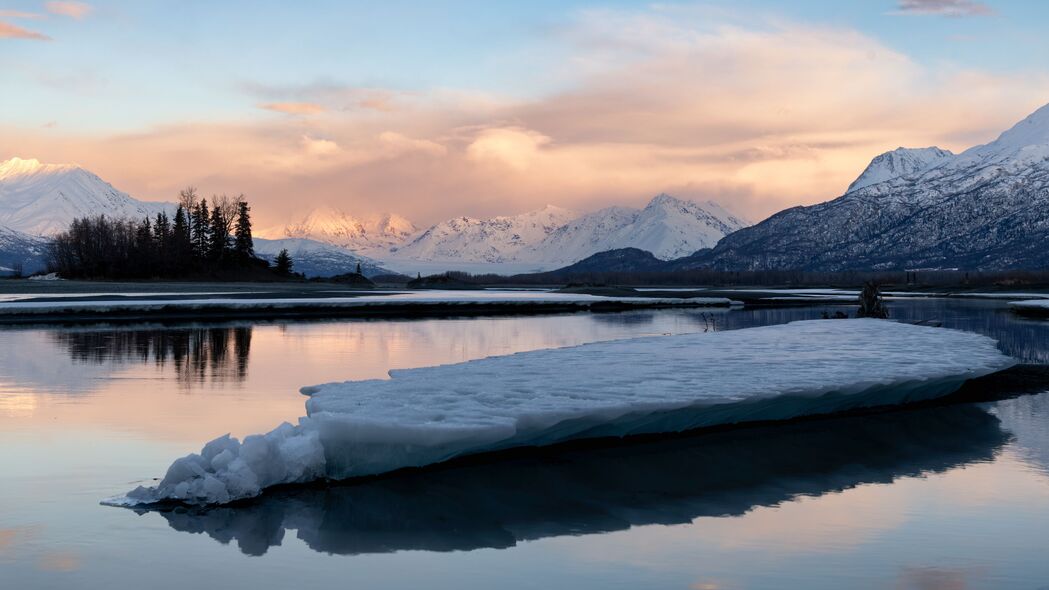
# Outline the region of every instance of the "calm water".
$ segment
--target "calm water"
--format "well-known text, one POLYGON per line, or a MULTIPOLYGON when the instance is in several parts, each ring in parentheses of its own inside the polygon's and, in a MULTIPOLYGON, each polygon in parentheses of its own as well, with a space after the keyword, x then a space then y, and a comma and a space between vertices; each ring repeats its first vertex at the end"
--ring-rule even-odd
MULTIPOLYGON (((1049 393, 1006 401, 731 432, 673 441, 437 470, 362 484, 291 490, 233 509, 142 514, 97 503, 162 473, 170 461, 218 435, 259 433, 304 414, 299 386, 337 380, 383 377, 389 369, 445 363, 517 351, 634 336, 737 328, 820 316, 819 309, 707 312, 674 310, 593 315, 432 320, 21 328, 0 330, 0 588, 232 587, 247 588, 343 587, 348 588, 920 588, 1049 588, 1049 393)), ((999 302, 894 301, 895 317, 936 320, 998 338, 1004 351, 1027 361, 1049 363, 1049 323, 1014 319, 999 302)))

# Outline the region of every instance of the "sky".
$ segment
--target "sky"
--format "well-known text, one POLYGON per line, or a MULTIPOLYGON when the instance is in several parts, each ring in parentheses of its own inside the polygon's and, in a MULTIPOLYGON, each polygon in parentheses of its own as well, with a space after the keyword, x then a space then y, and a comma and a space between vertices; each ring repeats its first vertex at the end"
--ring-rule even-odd
POLYGON ((518 213, 552 204, 584 212, 611 205, 640 206, 660 191, 695 200, 712 199, 755 222, 785 207, 820 202, 837 197, 875 155, 893 148, 936 145, 957 151, 986 142, 1049 100, 1048 2, 995 0, 729 1, 662 3, 607 0, 310 2, 97 0, 89 3, 0 0, 0 160, 15 156, 84 166, 138 199, 173 200, 182 186, 195 185, 201 193, 245 194, 253 204, 257 224, 277 224, 325 204, 359 216, 395 211, 421 225, 460 215, 483 216, 518 213))

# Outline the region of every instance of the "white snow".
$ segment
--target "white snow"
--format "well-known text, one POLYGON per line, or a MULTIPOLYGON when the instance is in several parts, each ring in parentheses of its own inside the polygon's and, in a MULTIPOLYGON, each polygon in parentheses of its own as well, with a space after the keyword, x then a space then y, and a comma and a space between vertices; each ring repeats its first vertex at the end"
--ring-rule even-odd
POLYGON ((36 236, 52 235, 67 228, 74 218, 104 214, 110 217, 140 219, 164 211, 173 212, 174 205, 167 203, 139 201, 118 190, 94 174, 75 165, 44 164, 34 159, 15 158, 0 163, 0 224, 19 231, 36 236))
POLYGON ((1033 299, 1031 300, 1016 301, 1008 303, 1008 307, 1020 310, 1025 310, 1044 311, 1049 314, 1049 299, 1033 299))
POLYGON ((900 147, 895 150, 883 153, 873 159, 865 170, 847 189, 847 193, 892 179, 914 175, 955 157, 952 152, 937 147, 917 148, 906 148, 900 147))
POLYGON ((84 301, 0 301, 0 317, 24 315, 54 315, 92 313, 143 312, 166 310, 190 311, 197 310, 274 310, 308 308, 319 309, 343 309, 387 306, 426 305, 468 306, 473 305, 492 305, 521 306, 558 304, 578 306, 581 310, 603 303, 643 306, 710 306, 729 307, 733 302, 726 298, 694 298, 606 297, 581 294, 551 293, 520 291, 431 291, 352 297, 242 299, 238 298, 149 299, 92 300, 84 301))
POLYGON ((517 254, 524 249, 539 243, 554 231, 578 216, 576 212, 549 205, 542 209, 512 216, 500 216, 489 219, 477 219, 469 217, 459 217, 439 223, 429 228, 388 255, 389 259, 437 262, 473 262, 502 263, 515 261, 517 254))
POLYGON ((1009 367, 1016 361, 997 350, 994 340, 972 333, 875 320, 824 320, 722 332, 632 339, 521 353, 444 366, 390 371, 390 379, 338 383, 302 388, 309 396, 307 415, 294 426, 286 423, 269 433, 246 437, 243 444, 227 435, 208 443, 201 452, 176 460, 156 488, 139 488, 105 503, 129 505, 169 500, 198 504, 221 503, 255 496, 271 485, 379 474, 406 467, 427 465, 465 455, 523 446, 545 445, 577 439, 682 431, 699 427, 763 420, 776 420, 929 399, 953 392, 963 381, 1009 367))
POLYGON ((361 265, 363 274, 368 277, 390 273, 380 262, 342 247, 311 239, 301 238, 285 238, 277 239, 253 238, 256 255, 272 263, 281 250, 287 250, 293 262, 293 271, 302 273, 309 277, 329 277, 355 271, 357 264, 361 265))
POLYGON ((372 256, 381 256, 387 254, 390 248, 401 245, 419 231, 410 221, 398 215, 386 213, 365 218, 358 218, 340 209, 332 207, 321 207, 311 211, 294 223, 264 229, 258 232, 259 237, 275 240, 290 238, 309 239, 347 249, 357 253, 372 256))
POLYGON ((648 251, 658 258, 668 260, 692 254, 700 249, 712 247, 724 236, 749 225, 747 221, 733 215, 712 201, 700 203, 678 199, 666 194, 656 195, 642 210, 623 207, 610 207, 578 218, 555 231, 540 243, 520 253, 517 260, 543 263, 550 269, 576 262, 599 252, 620 248, 633 247, 648 251))
POLYGON ((316 210, 297 223, 261 231, 258 235, 269 238, 288 236, 314 239, 365 254, 382 262, 384 266, 406 272, 435 272, 457 270, 469 272, 510 274, 548 270, 570 264, 599 252, 617 248, 634 247, 649 251, 660 259, 673 259, 712 246, 722 237, 749 224, 712 201, 699 203, 661 194, 653 198, 644 208, 610 207, 583 215, 551 205, 522 214, 481 219, 465 216, 446 220, 414 234, 414 226, 402 218, 387 215, 376 220, 361 220, 336 209, 316 210))

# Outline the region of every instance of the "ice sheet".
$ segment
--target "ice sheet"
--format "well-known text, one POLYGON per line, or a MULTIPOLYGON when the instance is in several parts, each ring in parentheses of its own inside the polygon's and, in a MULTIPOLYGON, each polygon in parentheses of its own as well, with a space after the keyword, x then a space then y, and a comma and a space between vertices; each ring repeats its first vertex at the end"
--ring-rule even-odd
POLYGON ((177 460, 156 488, 139 488, 111 502, 125 505, 173 500, 196 504, 223 503, 260 494, 268 486, 326 478, 343 479, 432 464, 460 456, 515 447, 545 445, 577 439, 674 432, 725 424, 778 420, 929 399, 954 392, 965 380, 1007 368, 1016 362, 999 351, 992 339, 972 333, 874 319, 810 321, 724 332, 642 338, 536 351, 436 367, 391 371, 390 379, 325 384, 302 389, 308 395, 307 414, 296 426, 284 424, 268 434, 247 437, 243 444, 227 436, 208 443, 201 452, 177 460))
POLYGON ((732 302, 726 298, 646 298, 608 297, 579 294, 546 293, 521 291, 428 291, 352 297, 298 298, 268 298, 250 299, 217 297, 193 299, 130 299, 110 300, 26 302, 22 301, 0 302, 0 316, 19 315, 54 315, 88 313, 144 312, 160 310, 210 310, 217 309, 240 310, 273 310, 306 308, 319 309, 338 309, 413 305, 439 305, 460 306, 497 304, 502 305, 573 305, 584 309, 595 304, 608 303, 643 306, 660 305, 717 306, 728 307, 732 302))

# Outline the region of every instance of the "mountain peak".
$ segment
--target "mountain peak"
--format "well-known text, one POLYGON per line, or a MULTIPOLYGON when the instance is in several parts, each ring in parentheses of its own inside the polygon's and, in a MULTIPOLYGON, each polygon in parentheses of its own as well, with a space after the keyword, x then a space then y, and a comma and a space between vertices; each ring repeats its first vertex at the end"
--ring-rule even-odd
POLYGON ((6 161, 0 162, 0 178, 32 173, 37 171, 46 166, 36 159, 23 159, 19 157, 14 157, 6 161))
POLYGON ((909 148, 899 147, 894 150, 885 152, 875 157, 857 179, 851 183, 845 193, 847 193, 892 179, 911 175, 934 166, 955 156, 952 152, 934 146, 922 148, 909 148))
POLYGON ((648 207, 666 205, 666 204, 675 205, 682 203, 683 201, 665 192, 657 195, 650 200, 647 206, 648 207))
POLYGON ((974 147, 966 151, 963 155, 981 158, 1010 157, 1031 146, 1049 146, 1049 104, 1041 107, 1003 133, 993 142, 983 145, 974 147))

